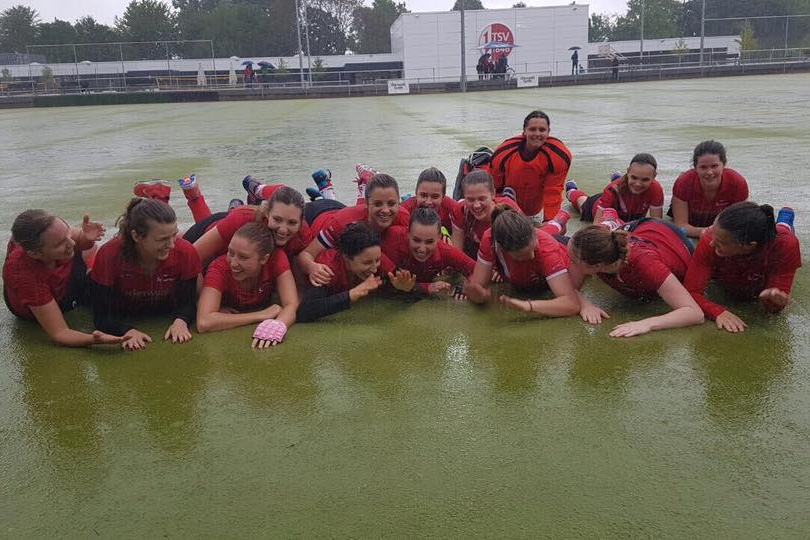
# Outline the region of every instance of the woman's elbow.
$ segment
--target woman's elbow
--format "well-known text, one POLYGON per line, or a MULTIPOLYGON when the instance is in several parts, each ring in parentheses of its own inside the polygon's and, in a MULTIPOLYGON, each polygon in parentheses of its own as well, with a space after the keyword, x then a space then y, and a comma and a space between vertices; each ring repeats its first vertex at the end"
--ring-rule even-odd
POLYGON ((200 334, 209 332, 213 330, 213 326, 210 318, 203 315, 198 315, 196 321, 196 326, 197 330, 200 334))

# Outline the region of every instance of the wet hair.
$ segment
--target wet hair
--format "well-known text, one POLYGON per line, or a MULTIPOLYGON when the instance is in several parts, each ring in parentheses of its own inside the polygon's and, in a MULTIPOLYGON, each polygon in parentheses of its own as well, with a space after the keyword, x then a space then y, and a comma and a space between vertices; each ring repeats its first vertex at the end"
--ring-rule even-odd
POLYGON ((492 237, 502 249, 508 252, 513 252, 518 251, 528 246, 531 241, 535 236, 535 228, 530 219, 513 208, 505 204, 499 204, 494 207, 492 214, 492 237))
POLYGON ((145 236, 149 233, 150 221, 161 224, 171 224, 177 221, 175 212, 168 204, 156 199, 148 199, 136 197, 131 199, 124 213, 117 219, 116 224, 119 229, 119 235, 123 241, 122 254, 125 259, 134 262, 138 259, 135 242, 131 234, 134 230, 141 236, 145 236))
POLYGON ((233 236, 238 236, 246 239, 254 245, 260 257, 263 257, 273 252, 275 245, 273 234, 263 223, 253 222, 249 222, 240 227, 233 236))
POLYGON ((733 204, 721 211, 717 218, 717 225, 731 234, 742 244, 747 244, 751 242, 756 242, 758 246, 767 244, 774 240, 777 234, 775 225, 774 210, 769 204, 758 205, 750 200, 733 204))
POLYGON ((398 199, 399 195, 399 190, 397 182, 392 176, 384 173, 378 173, 373 175, 366 186, 365 193, 365 198, 367 202, 370 200, 371 193, 376 189, 393 188, 396 192, 398 199))
POLYGON ((37 251, 43 246, 43 235, 48 228, 53 224, 57 217, 41 209, 29 209, 18 215, 13 222, 11 231, 13 241, 20 245, 25 251, 37 251))
POLYGON ((714 140, 708 140, 700 143, 696 146, 693 152, 692 164, 696 168, 698 159, 702 156, 707 154, 718 155, 720 160, 724 165, 727 163, 726 150, 722 143, 714 140))
POLYGON ((348 225, 341 234, 338 241, 338 248, 341 254, 348 258, 353 258, 369 247, 379 246, 381 242, 381 238, 379 233, 363 222, 357 222, 348 225))
POLYGON ((494 186, 494 181, 492 176, 488 171, 481 169, 476 169, 465 175, 461 182, 462 192, 463 194, 467 187, 474 185, 485 185, 493 195, 495 191, 494 186))
POLYGON ((432 182, 441 184, 442 188, 442 193, 445 194, 447 181, 445 176, 437 167, 429 167, 421 172, 418 177, 416 185, 417 191, 419 187, 423 182, 432 182))
POLYGON ((628 238, 630 233, 620 230, 614 231, 599 225, 590 225, 579 230, 571 237, 570 244, 577 257, 588 265, 611 264, 619 260, 624 261, 628 254, 628 238))
POLYGON ((531 120, 537 118, 545 119, 550 128, 550 119, 548 115, 544 112, 540 110, 534 110, 525 117, 523 123, 523 130, 527 127, 530 121, 531 120))
POLYGON ((417 207, 411 214, 409 224, 409 229, 415 223, 422 225, 435 227, 439 231, 441 231, 441 224, 439 215, 433 208, 417 207))
POLYGON ((303 196, 296 190, 288 186, 282 186, 274 191, 270 198, 262 202, 256 212, 257 221, 262 221, 268 216, 273 206, 276 202, 297 207, 301 210, 302 214, 305 204, 303 196))
MULTIPOLYGON (((630 162, 629 167, 634 164, 647 165, 651 165, 656 173, 658 167, 657 160, 650 153, 639 153, 634 155, 630 162)), ((628 174, 625 172, 622 177, 620 185, 622 190, 626 190, 629 189, 629 181, 628 174)))

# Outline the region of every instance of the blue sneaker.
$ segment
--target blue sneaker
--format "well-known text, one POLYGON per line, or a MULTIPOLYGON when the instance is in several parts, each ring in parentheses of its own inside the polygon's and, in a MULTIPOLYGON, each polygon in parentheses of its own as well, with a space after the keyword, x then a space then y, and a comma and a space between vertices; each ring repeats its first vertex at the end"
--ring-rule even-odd
POLYGON ((623 175, 623 173, 616 171, 615 171, 611 174, 610 178, 611 182, 616 180, 622 177, 623 175))
POLYGON ((188 176, 178 180, 179 187, 184 190, 188 190, 192 189, 196 187, 196 175, 192 173, 188 176))
POLYGON ((239 199, 235 198, 230 200, 228 207, 228 212, 229 212, 235 208, 239 207, 244 205, 244 202, 239 199))
POLYGON ((565 191, 567 192, 571 190, 575 190, 579 188, 576 181, 572 179, 568 180, 565 184, 565 191))
POLYGON ((246 175, 242 181, 242 187, 246 190, 247 194, 247 203, 252 205, 259 204, 261 201, 257 194, 258 187, 262 184, 250 175, 246 175))
POLYGON ((795 213, 793 209, 789 207, 782 207, 779 211, 777 216, 776 223, 777 225, 782 224, 788 226, 792 230, 794 230, 794 223, 795 213))
POLYGON ((406 193, 405 195, 401 196, 401 203, 406 201, 414 197, 415 196, 411 193, 406 193))
POLYGON ((319 189, 311 187, 307 187, 305 190, 311 201, 314 201, 323 197, 319 189))
POLYGON ((516 201, 516 193, 513 187, 508 186, 503 188, 502 192, 502 196, 507 197, 515 201, 516 201))
POLYGON ((319 191, 322 191, 327 188, 331 186, 331 170, 324 168, 323 169, 319 169, 311 173, 311 175, 319 191))

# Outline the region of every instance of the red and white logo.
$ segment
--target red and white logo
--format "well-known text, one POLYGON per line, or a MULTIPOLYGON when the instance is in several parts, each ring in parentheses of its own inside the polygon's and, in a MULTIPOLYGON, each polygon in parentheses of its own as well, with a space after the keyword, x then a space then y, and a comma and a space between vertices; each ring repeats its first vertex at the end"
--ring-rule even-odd
POLYGON ((479 50, 490 53, 494 62, 503 56, 509 56, 515 44, 514 34, 508 26, 500 22, 496 22, 489 25, 483 29, 479 37, 479 50), (484 48, 491 43, 502 43, 508 46, 502 47, 484 48))

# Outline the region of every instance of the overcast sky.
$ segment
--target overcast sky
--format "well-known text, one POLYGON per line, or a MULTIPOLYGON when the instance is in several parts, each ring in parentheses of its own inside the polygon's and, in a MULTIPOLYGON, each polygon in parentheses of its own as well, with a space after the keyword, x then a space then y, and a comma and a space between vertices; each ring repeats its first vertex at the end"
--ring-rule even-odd
MULTIPOLYGON (((98 21, 112 26, 116 15, 120 17, 131 0, 0 0, 0 12, 14 5, 26 5, 36 10, 40 15, 42 22, 51 22, 55 18, 72 22, 86 15, 91 15, 98 21)), ((589 4, 591 13, 622 14, 627 10, 627 0, 577 0, 581 4, 589 4)), ((409 10, 416 12, 449 10, 456 0, 406 0, 406 5, 409 10)), ((518 0, 483 0, 483 5, 487 8, 509 8, 518 0)), ((563 0, 523 0, 529 6, 565 5, 571 2, 563 0)), ((372 0, 367 0, 365 4, 370 5, 372 0)), ((166 1, 169 6, 171 1, 166 1)))

